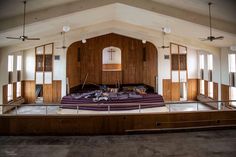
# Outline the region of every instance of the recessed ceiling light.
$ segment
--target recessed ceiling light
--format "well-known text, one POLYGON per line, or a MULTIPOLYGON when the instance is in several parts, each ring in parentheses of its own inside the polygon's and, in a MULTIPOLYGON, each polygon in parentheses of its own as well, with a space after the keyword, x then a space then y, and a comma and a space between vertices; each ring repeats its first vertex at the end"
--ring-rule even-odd
POLYGON ((66 32, 70 31, 70 26, 63 26, 63 31, 66 32))
POLYGON ((142 43, 145 44, 146 42, 146 40, 142 40, 142 43))

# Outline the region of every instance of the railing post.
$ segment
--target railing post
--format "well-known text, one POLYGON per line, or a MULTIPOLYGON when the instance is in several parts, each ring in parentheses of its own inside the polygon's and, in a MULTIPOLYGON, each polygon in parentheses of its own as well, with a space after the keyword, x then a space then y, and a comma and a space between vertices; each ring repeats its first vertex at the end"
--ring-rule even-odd
POLYGON ((108 104, 107 108, 108 106, 108 113, 110 113, 110 104, 108 104))
POLYGON ((77 116, 79 112, 79 105, 77 103, 77 116))
POLYGON ((197 112, 199 110, 198 101, 197 103, 197 112))
POLYGON ((46 104, 46 116, 48 113, 48 106, 46 104))

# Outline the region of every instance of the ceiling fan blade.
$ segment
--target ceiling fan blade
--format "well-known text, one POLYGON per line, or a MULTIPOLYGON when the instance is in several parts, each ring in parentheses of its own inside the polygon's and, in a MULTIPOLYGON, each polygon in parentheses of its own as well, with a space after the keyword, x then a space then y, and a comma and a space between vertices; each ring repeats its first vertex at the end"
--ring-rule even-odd
POLYGON ((21 38, 19 37, 5 37, 8 39, 16 39, 21 40, 21 38))
POLYGON ((208 41, 210 39, 206 38, 200 38, 201 41, 208 41))
POLYGON ((27 40, 40 40, 40 38, 24 38, 27 40))
POLYGON ((56 47, 56 49, 66 49, 68 47, 65 46, 61 46, 63 47, 56 47))
POLYGON ((221 40, 225 38, 222 36, 218 36, 220 37, 215 37, 214 40, 221 40))
POLYGON ((162 46, 157 48, 160 48, 165 49, 170 47, 168 46, 162 46))

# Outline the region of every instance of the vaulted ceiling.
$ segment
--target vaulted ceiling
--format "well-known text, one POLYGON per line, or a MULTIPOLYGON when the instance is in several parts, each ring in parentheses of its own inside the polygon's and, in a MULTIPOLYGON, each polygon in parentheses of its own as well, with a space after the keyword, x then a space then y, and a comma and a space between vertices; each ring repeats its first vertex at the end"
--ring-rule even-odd
MULTIPOLYGON (((161 28, 165 26, 171 27, 173 34, 181 37, 199 40, 199 38, 209 36, 208 21, 208 11, 207 0, 178 0, 178 4, 176 0, 95 0, 40 0, 28 0, 27 6, 26 29, 28 36, 33 37, 48 38, 57 34, 61 31, 63 25, 70 25, 72 31, 80 30, 85 30, 97 25, 110 24, 110 26, 106 26, 111 32, 119 29, 119 25, 128 25, 134 28, 133 31, 140 33, 137 27, 141 27, 153 31, 161 31, 161 28)), ((205 43, 218 47, 224 47, 236 44, 236 18, 234 18, 236 12, 234 8, 236 5, 234 0, 227 0, 227 2, 220 0, 213 0, 214 5, 212 9, 213 19, 213 32, 215 36, 222 35, 226 37, 223 41, 207 42, 205 43)), ((21 41, 5 39, 6 36, 20 36, 22 31, 22 17, 23 7, 22 0, 10 0, 6 1, 0 1, 0 47, 21 43, 21 41)))

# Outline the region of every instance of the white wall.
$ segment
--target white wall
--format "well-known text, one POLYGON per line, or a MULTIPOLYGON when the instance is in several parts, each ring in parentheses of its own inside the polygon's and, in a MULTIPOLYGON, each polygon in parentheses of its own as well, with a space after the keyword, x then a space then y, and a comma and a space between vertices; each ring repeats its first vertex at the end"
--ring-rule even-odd
POLYGON ((194 79, 198 78, 198 57, 197 50, 193 48, 188 48, 187 51, 187 62, 188 74, 188 78, 190 79, 194 79))
POLYGON ((158 93, 161 94, 163 93, 163 87, 162 80, 165 79, 170 79, 170 58, 171 60, 169 49, 159 49, 158 54, 158 93), (165 55, 169 55, 169 59, 164 59, 164 57, 165 55))

